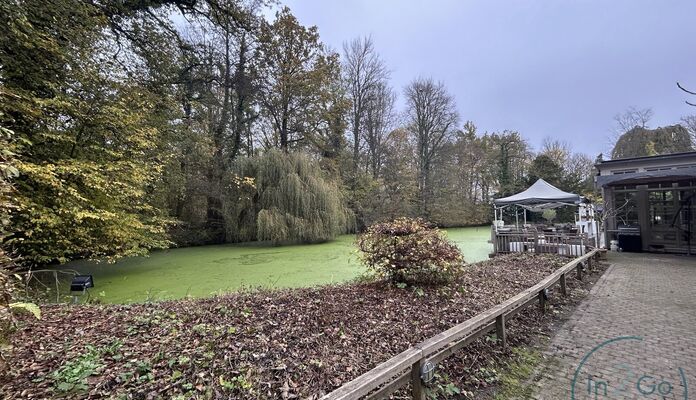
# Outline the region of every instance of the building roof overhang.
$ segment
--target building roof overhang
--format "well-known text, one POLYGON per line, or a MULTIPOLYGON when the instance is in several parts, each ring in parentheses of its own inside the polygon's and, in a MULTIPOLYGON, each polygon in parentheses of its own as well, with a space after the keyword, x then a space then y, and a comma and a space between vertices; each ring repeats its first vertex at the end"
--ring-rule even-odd
POLYGON ((666 154, 651 156, 646 156, 626 158, 622 158, 602 161, 594 165, 598 168, 607 167, 618 167, 625 164, 630 165, 644 161, 660 161, 671 162, 690 158, 696 160, 696 151, 688 151, 690 152, 685 152, 666 154))
POLYGON ((648 171, 631 173, 627 173, 615 175, 604 175, 596 176, 596 187, 604 187, 616 185, 635 184, 644 184, 668 180, 673 181, 687 179, 692 179, 696 178, 696 166, 688 166, 688 167, 669 169, 670 170, 648 171))

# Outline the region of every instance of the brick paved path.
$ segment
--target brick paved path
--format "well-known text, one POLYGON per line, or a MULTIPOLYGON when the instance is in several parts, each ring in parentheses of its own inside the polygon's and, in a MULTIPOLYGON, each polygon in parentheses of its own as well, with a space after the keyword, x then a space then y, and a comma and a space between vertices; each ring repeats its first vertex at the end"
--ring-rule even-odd
POLYGON ((609 255, 610 267, 575 311, 552 338, 549 348, 545 353, 545 361, 536 378, 538 387, 535 398, 540 400, 587 399, 696 399, 696 257, 620 253, 609 255))

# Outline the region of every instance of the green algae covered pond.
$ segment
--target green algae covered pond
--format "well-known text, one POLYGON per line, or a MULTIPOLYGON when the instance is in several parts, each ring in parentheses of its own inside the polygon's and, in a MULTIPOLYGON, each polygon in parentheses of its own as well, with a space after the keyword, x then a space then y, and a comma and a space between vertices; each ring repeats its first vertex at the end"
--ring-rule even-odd
MULTIPOLYGON (((94 275, 95 287, 91 291, 91 297, 109 303, 126 303, 183 298, 187 296, 202 297, 249 288, 278 288, 299 287, 346 282, 363 274, 366 270, 358 262, 353 235, 343 235, 333 241, 320 244, 283 246, 278 247, 247 244, 214 245, 173 249, 154 252, 149 256, 125 259, 113 264, 76 261, 60 267, 94 275)), ((468 263, 480 261, 487 258, 491 248, 488 242, 490 231, 489 226, 446 229, 448 237, 460 247, 468 263)))

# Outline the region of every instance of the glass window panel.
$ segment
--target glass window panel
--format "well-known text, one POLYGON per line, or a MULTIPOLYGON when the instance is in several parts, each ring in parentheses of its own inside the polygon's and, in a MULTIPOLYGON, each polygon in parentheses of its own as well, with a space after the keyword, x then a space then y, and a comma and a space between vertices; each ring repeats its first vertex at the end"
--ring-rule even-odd
POLYGON ((651 226, 671 226, 676 222, 675 219, 676 210, 674 200, 674 191, 651 191, 648 193, 649 203, 649 213, 651 226))
POLYGON ((638 217, 636 197, 637 192, 624 192, 622 193, 616 193, 614 207, 616 211, 616 219, 618 225, 633 225, 638 224, 638 217))

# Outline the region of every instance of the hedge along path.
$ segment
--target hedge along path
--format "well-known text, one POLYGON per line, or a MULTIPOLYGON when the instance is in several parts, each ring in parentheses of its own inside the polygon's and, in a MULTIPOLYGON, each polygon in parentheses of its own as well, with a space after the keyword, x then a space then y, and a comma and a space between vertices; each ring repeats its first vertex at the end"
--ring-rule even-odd
POLYGON ((560 268, 537 284, 508 300, 473 317, 410 348, 323 397, 322 400, 344 400, 355 399, 370 394, 374 389, 381 388, 376 392, 371 394, 368 399, 383 399, 411 381, 412 399, 417 400, 425 400, 426 392, 421 373, 422 366, 427 362, 437 363, 473 341, 491 331, 495 330, 503 345, 506 346, 505 320, 515 315, 531 304, 538 301, 541 309, 545 311, 549 287, 560 281, 562 294, 566 295, 566 275, 574 270, 578 279, 581 280, 585 263, 590 270, 599 256, 599 250, 594 249, 588 253, 571 261, 560 268))

